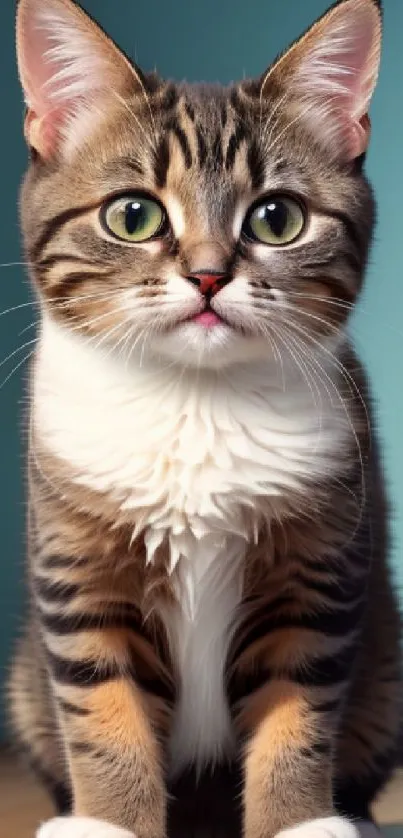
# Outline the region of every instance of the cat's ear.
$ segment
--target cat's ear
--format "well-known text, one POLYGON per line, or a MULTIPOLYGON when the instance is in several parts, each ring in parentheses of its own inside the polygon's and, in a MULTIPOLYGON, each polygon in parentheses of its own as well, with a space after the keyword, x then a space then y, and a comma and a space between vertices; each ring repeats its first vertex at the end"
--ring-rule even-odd
POLYGON ((263 78, 261 91, 263 96, 273 84, 292 97, 296 105, 296 118, 310 125, 313 133, 339 156, 346 160, 352 160, 365 152, 369 140, 370 126, 368 111, 378 76, 380 57, 382 25, 381 6, 379 0, 339 0, 311 29, 280 57, 263 78))
POLYGON ((135 70, 123 54, 92 19, 71 0, 19 0, 17 11, 17 51, 19 72, 27 107, 25 130, 27 142, 45 159, 57 154, 68 154, 77 146, 102 116, 112 95, 123 97, 132 92, 141 81, 135 70))

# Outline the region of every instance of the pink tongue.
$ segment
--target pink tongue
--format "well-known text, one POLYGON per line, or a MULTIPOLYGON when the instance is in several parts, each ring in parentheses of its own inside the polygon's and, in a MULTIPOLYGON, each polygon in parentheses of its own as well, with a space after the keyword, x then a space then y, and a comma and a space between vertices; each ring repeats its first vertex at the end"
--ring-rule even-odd
POLYGON ((221 322, 219 317, 212 311, 207 311, 195 316, 192 320, 197 323, 205 327, 205 328, 209 328, 221 322))

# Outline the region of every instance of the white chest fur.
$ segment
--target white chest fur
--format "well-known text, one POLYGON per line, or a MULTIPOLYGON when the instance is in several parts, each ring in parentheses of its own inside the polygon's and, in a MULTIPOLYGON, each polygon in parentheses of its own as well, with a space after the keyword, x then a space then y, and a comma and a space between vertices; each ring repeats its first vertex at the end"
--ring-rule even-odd
POLYGON ((113 496, 125 510, 132 510, 137 530, 144 530, 149 562, 163 539, 169 539, 171 560, 181 605, 176 611, 165 615, 182 688, 173 730, 172 755, 176 766, 191 760, 199 763, 217 756, 231 744, 231 728, 224 695, 223 666, 231 624, 240 597, 242 559, 269 497, 276 508, 291 490, 299 488, 303 480, 327 475, 336 469, 350 430, 344 408, 337 408, 326 389, 313 392, 293 368, 284 380, 273 364, 261 362, 220 372, 183 370, 145 360, 142 366, 136 359, 127 369, 121 360, 104 356, 45 318, 39 344, 34 385, 34 421, 45 445, 69 463, 76 482, 113 496))

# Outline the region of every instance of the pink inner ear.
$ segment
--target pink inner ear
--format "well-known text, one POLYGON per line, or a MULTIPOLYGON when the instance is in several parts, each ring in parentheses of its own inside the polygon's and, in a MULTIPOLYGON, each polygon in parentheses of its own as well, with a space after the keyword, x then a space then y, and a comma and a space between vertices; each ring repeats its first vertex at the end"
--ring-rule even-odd
POLYGON ((345 50, 337 51, 332 58, 335 67, 334 80, 340 87, 345 89, 345 94, 349 101, 350 107, 350 115, 359 122, 367 111, 377 75, 379 58, 378 51, 374 49, 374 34, 373 22, 369 15, 357 15, 358 19, 351 21, 352 30, 350 36, 347 29, 346 36, 350 43, 346 44, 345 50), (337 75, 337 66, 340 71, 337 75))
POLYGON ((369 140, 369 121, 366 117, 378 74, 381 29, 379 13, 372 0, 345 0, 309 33, 303 47, 303 56, 297 64, 296 79, 297 95, 311 107, 308 116, 316 133, 321 132, 325 142, 333 145, 340 155, 351 158, 359 156, 365 151, 369 140))
POLYGON ((25 14, 19 28, 17 44, 18 48, 21 80, 24 88, 25 96, 28 107, 33 110, 36 115, 40 117, 44 116, 50 109, 49 96, 47 96, 46 86, 54 74, 55 69, 51 62, 45 57, 52 47, 52 43, 48 33, 35 15, 25 14))
POLYGON ((55 151, 61 140, 74 142, 75 132, 74 121, 80 118, 84 110, 92 105, 95 113, 94 100, 113 85, 113 73, 117 62, 110 60, 102 33, 97 30, 80 10, 68 0, 20 0, 17 19, 17 46, 20 75, 28 108, 28 114, 25 124, 26 137, 29 144, 37 149, 41 155, 48 156, 55 151), (108 71, 111 75, 110 85, 105 75, 108 71))
POLYGON ((355 30, 351 43, 351 47, 337 55, 337 65, 340 71, 332 73, 332 79, 339 88, 340 93, 335 95, 335 104, 339 112, 339 116, 344 124, 340 126, 345 138, 346 148, 348 156, 353 159, 364 153, 369 143, 370 131, 370 125, 367 113, 376 79, 378 66, 378 56, 374 56, 373 41, 374 32, 370 20, 366 16, 360 27, 355 30))

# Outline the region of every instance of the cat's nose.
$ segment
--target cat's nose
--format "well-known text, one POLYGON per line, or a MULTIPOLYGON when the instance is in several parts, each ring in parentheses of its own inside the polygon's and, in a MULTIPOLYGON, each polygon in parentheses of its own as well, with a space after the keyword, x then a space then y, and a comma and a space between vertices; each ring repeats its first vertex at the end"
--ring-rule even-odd
POLYGON ((195 285, 198 289, 205 297, 210 298, 214 296, 226 285, 230 282, 232 278, 229 274, 222 272, 215 272, 208 270, 196 272, 188 275, 187 276, 188 281, 195 285))

